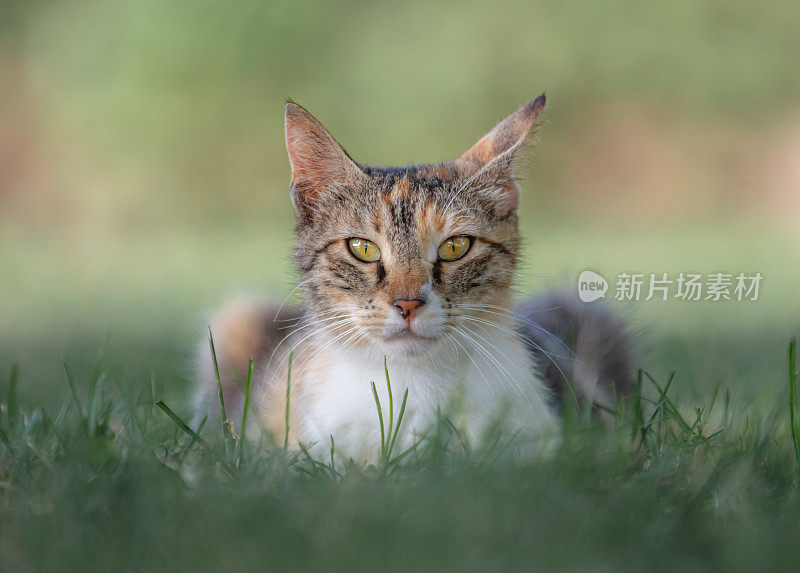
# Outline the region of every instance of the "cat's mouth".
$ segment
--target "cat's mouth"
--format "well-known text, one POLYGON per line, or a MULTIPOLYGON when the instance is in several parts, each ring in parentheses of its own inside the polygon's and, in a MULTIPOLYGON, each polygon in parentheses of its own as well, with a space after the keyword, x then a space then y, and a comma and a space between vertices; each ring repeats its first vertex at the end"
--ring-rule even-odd
POLYGON ((387 342, 400 341, 420 341, 431 340, 431 337, 419 334, 416 333, 409 329, 408 329, 383 337, 387 342))
POLYGON ((409 320, 402 320, 399 314, 393 314, 389 316, 381 334, 381 343, 389 352, 404 352, 429 351, 441 338, 444 332, 444 326, 439 315, 431 304, 426 304, 421 313, 409 320))
POLYGON ((419 334, 410 329, 406 329, 389 334, 385 334, 382 338, 385 346, 393 351, 408 352, 422 351, 430 348, 430 345, 436 341, 434 337, 419 334))

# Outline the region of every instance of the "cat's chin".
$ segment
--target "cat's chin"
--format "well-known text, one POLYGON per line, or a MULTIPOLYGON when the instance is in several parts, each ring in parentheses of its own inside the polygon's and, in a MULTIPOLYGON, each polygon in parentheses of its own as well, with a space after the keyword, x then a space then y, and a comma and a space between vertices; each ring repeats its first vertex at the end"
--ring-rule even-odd
POLYGON ((398 334, 381 338, 381 345, 388 354, 398 354, 402 355, 415 354, 425 352, 429 352, 433 346, 437 344, 439 339, 416 334, 410 331, 405 331, 398 334))

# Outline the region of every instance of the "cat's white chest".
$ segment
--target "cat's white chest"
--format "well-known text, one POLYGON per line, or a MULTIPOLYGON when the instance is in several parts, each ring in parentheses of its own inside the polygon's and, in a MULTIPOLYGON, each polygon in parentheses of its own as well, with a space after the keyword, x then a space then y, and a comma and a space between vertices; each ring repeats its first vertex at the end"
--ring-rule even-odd
MULTIPOLYGON (((393 419, 396 426, 406 389, 408 396, 395 454, 419 440, 436 423, 438 414, 445 415, 464 430, 475 444, 487 426, 500 420, 511 430, 526 430, 533 433, 553 431, 554 419, 545 388, 535 373, 526 350, 512 337, 498 336, 492 343, 503 347, 503 357, 482 352, 466 344, 456 352, 443 350, 439 357, 388 357, 387 362, 393 397, 393 419)), ((381 433, 378 409, 372 387, 374 381, 384 421, 384 433, 388 432, 391 405, 382 361, 361 358, 357 353, 340 354, 308 373, 316 379, 305 381, 303 390, 298 397, 303 429, 299 440, 319 451, 328 451, 332 435, 339 455, 360 460, 375 460, 380 449, 381 433)))
POLYGON ((329 364, 324 373, 318 370, 319 379, 313 381, 298 399, 302 401, 300 409, 303 413, 301 441, 305 443, 315 442, 322 449, 329 448, 332 435, 338 452, 347 457, 370 459, 380 450, 381 431, 379 415, 372 384, 374 383, 384 421, 384 432, 388 432, 391 409, 395 427, 400 414, 404 394, 408 389, 408 396, 397 446, 408 444, 414 435, 421 435, 435 418, 436 405, 441 397, 441 381, 437 375, 426 374, 422 368, 388 363, 392 392, 392 407, 390 403, 386 375, 382 365, 373 361, 363 361, 347 355, 329 364))

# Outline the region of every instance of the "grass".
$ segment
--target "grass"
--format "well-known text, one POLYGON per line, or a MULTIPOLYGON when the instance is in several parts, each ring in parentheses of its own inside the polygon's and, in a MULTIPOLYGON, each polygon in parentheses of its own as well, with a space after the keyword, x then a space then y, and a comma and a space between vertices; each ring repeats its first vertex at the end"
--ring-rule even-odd
POLYGON ((516 460, 514 440, 469 445, 445 418, 396 464, 390 450, 402 426, 402 405, 395 421, 394 403, 375 405, 385 433, 377 466, 335 465, 333 437, 330 460, 314 460, 305 447, 295 452, 266 437, 249 442, 243 419, 240 433, 230 424, 193 430, 176 411, 185 410, 176 396, 163 400, 161 387, 118 377, 106 367, 102 351, 84 376, 74 376, 66 363, 64 371, 69 396, 56 411, 20 404, 18 388, 26 373, 12 366, 0 403, 0 570, 204 570, 264 567, 279 570, 523 569, 616 571, 663 570, 788 570, 794 565, 800 532, 798 482, 800 467, 796 340, 789 345, 787 392, 770 415, 762 415, 721 388, 693 409, 671 396, 675 373, 663 380, 640 370, 634 395, 618 403, 610 432, 573 410, 564 412, 564 439, 553 454, 534 461, 516 460))
POLYGON ((388 424, 384 423, 383 410, 374 380, 371 384, 372 393, 374 398, 379 421, 381 440, 379 462, 379 468, 381 475, 385 475, 388 468, 396 464, 413 451, 419 442, 413 444, 406 450, 396 457, 392 456, 397 439, 400 432, 407 402, 409 388, 405 390, 395 426, 394 419, 394 400, 388 368, 384 357, 384 368, 389 406, 389 415, 388 424))
POLYGON ((793 338, 789 346, 788 368, 789 390, 789 409, 791 433, 794 447, 796 463, 795 470, 795 475, 796 485, 800 480, 800 412, 798 412, 798 400, 800 400, 800 394, 798 394, 798 375, 800 375, 800 366, 797 360, 797 339, 793 338))

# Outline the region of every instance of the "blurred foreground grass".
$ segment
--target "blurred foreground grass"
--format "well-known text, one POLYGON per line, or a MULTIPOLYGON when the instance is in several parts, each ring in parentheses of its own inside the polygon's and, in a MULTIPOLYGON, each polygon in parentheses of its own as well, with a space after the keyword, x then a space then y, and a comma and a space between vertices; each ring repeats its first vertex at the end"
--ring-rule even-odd
POLYGON ((109 373, 100 354, 87 378, 75 377, 67 363, 67 376, 77 391, 55 409, 29 408, 17 398, 15 370, 0 401, 0 565, 2 570, 210 570, 266 567, 279 570, 509 570, 626 571, 661 570, 790 571, 796 564, 798 488, 800 419, 794 420, 795 442, 787 406, 791 382, 797 398, 797 362, 782 360, 784 396, 771 416, 760 416, 724 391, 716 392, 695 410, 670 398, 670 381, 640 374, 640 382, 655 391, 653 401, 636 394, 618 406, 614 431, 608 432, 568 410, 564 423, 564 441, 552 455, 533 461, 515 461, 513 440, 504 437, 483 447, 469 447, 445 420, 430 431, 414 452, 387 470, 312 459, 264 440, 225 451, 218 426, 204 428, 202 445, 154 406, 164 391, 158 383, 142 389, 134 381, 109 373), (244 451, 246 457, 239 461, 231 453, 244 451))

